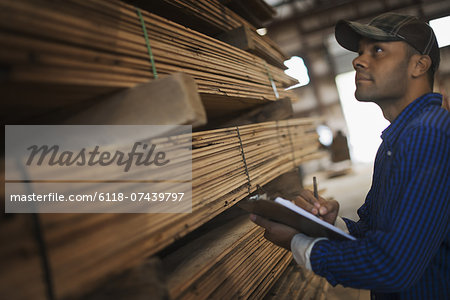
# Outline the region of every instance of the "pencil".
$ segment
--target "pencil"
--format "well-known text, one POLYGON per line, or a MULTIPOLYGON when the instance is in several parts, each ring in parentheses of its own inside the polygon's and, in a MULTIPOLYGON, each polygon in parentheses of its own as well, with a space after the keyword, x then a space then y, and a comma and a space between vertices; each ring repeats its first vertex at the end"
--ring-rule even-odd
POLYGON ((314 196, 318 201, 318 198, 319 200, 318 195, 317 180, 315 176, 313 178, 313 187, 314 191, 313 189, 314 196))

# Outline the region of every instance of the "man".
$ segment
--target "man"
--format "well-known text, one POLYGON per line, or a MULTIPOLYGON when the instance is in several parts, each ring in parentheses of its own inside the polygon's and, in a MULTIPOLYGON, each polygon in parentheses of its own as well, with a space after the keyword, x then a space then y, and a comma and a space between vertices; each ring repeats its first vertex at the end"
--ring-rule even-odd
POLYGON ((376 156, 371 189, 368 193, 364 205, 358 210, 359 222, 337 217, 338 205, 336 201, 315 200, 309 193, 303 194, 304 208, 356 236, 357 241, 334 241, 321 238, 315 239, 300 233, 289 227, 254 215, 249 216, 253 221, 266 229, 266 238, 293 252, 294 259, 328 280, 331 284, 371 290, 372 299, 450 299, 450 283, 449 188, 450 120, 449 113, 441 107, 442 95, 432 93, 434 71, 439 67, 439 50, 434 33, 428 25, 411 16, 388 13, 375 18, 367 25, 346 21, 337 22, 335 34, 338 42, 345 48, 359 53, 353 62, 356 73, 356 98, 360 101, 371 101, 380 106, 384 115, 391 123, 382 133, 383 141, 376 156))

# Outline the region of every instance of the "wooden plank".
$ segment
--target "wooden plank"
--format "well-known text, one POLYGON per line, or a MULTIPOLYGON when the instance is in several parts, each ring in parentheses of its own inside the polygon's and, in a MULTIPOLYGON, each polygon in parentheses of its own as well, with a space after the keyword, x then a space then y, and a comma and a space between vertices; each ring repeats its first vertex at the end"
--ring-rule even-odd
POLYGON ((278 263, 271 272, 268 273, 264 279, 253 292, 249 295, 248 299, 262 299, 266 295, 281 276, 288 266, 288 265, 292 260, 292 253, 287 253, 278 263))
POLYGON ((250 30, 248 26, 242 26, 226 32, 216 36, 216 38, 224 42, 234 46, 240 49, 248 51, 250 50, 254 50, 255 46, 253 40, 251 39, 251 35, 250 30))
POLYGON ((289 119, 293 116, 293 111, 291 99, 285 98, 274 102, 270 102, 266 104, 259 106, 228 121, 221 124, 222 127, 239 126, 248 124, 289 119))
POLYGON ((312 271, 307 270, 303 267, 299 266, 293 260, 292 262, 273 287, 264 298, 265 300, 286 299, 309 299, 322 300, 326 299, 327 292, 330 286, 326 279, 314 274, 312 271))
POLYGON ((142 84, 107 97, 97 102, 87 109, 75 115, 67 117, 63 120, 64 124, 81 124, 88 125, 93 124, 116 125, 146 125, 150 124, 155 125, 181 125, 190 124, 194 127, 206 124, 206 113, 198 93, 196 84, 193 78, 182 73, 178 73, 165 78, 142 84))

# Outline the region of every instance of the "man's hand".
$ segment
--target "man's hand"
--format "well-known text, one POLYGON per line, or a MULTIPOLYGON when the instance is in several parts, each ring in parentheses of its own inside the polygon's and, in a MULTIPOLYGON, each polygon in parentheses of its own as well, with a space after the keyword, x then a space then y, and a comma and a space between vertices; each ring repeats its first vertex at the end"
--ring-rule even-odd
POLYGON ((302 190, 299 197, 298 195, 294 200, 295 204, 310 212, 315 215, 319 217, 330 224, 334 225, 339 211, 339 203, 335 200, 331 200, 327 201, 327 200, 319 196, 319 199, 316 199, 311 191, 307 190, 302 190))
POLYGON ((265 232, 264 237, 268 240, 275 244, 288 250, 292 250, 290 248, 291 241, 295 234, 299 233, 298 231, 286 225, 279 223, 271 221, 255 214, 251 214, 250 218, 253 222, 262 227, 265 228, 265 232))

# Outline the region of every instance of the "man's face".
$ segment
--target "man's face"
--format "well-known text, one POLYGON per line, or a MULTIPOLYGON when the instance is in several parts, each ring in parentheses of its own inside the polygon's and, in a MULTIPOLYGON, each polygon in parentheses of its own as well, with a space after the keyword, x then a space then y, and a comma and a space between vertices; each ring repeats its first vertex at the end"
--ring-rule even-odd
POLYGON ((378 103, 385 101, 391 101, 399 99, 405 95, 406 91, 408 61, 407 56, 407 45, 403 42, 399 41, 389 42, 382 42, 366 39, 361 39, 359 47, 359 56, 353 60, 353 66, 357 72, 355 77, 356 87, 355 97, 360 101, 368 101, 378 103))

